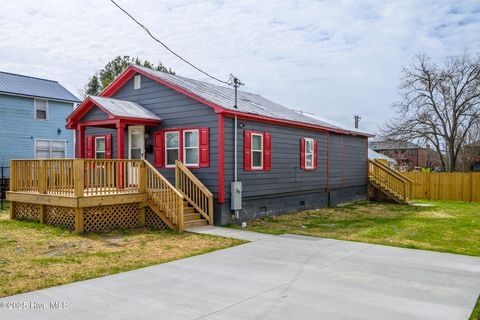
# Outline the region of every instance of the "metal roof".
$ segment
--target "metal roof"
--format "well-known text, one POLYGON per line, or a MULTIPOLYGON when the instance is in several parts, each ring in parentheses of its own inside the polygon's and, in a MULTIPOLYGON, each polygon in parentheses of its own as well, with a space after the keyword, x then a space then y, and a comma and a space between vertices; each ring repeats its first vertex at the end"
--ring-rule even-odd
POLYGON ((100 106, 106 110, 111 114, 115 116, 121 117, 136 118, 145 119, 160 120, 162 119, 154 114, 137 103, 128 101, 96 96, 90 96, 94 103, 100 106))
POLYGON ((298 122, 325 127, 335 129, 351 131, 305 115, 269 100, 259 95, 238 90, 238 99, 237 108, 234 108, 234 89, 229 87, 225 87, 191 79, 139 66, 134 67, 155 77, 170 83, 198 96, 219 106, 229 110, 273 118, 298 122))
POLYGON ((80 100, 60 84, 56 81, 38 78, 22 75, 5 72, 0 71, 0 93, 12 94, 50 99, 63 101, 76 102, 80 102, 80 100))
POLYGON ((381 141, 370 141, 368 146, 374 150, 398 150, 419 149, 424 149, 418 145, 408 141, 388 140, 385 140, 381 141))
POLYGON ((381 159, 386 160, 390 163, 395 164, 397 164, 396 160, 393 159, 385 155, 375 151, 373 149, 369 148, 368 149, 368 158, 371 159, 381 159))

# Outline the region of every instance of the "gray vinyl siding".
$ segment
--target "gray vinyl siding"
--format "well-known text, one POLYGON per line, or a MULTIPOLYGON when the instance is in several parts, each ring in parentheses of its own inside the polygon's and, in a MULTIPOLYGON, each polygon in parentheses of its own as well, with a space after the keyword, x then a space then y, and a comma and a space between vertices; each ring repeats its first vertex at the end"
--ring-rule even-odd
POLYGON ((329 138, 329 189, 334 189, 342 187, 344 179, 344 157, 343 153, 344 141, 344 135, 334 134, 330 133, 329 138))
MULTIPOLYGON (((288 127, 255 122, 251 121, 239 120, 246 128, 238 128, 238 180, 243 183, 243 196, 247 198, 278 194, 301 193, 325 191, 327 183, 326 179, 327 165, 327 133, 312 131, 288 127), (244 130, 250 130, 271 133, 272 141, 272 169, 268 171, 244 171, 243 163, 244 153, 244 130), (312 138, 318 141, 318 169, 307 171, 300 169, 300 141, 302 137, 312 138)), ((225 198, 230 200, 230 183, 234 177, 234 132, 233 119, 225 117, 225 198)))
MULTIPOLYGON (((319 207, 328 205, 327 182, 329 190, 335 190, 335 198, 339 201, 361 198, 366 187, 366 138, 315 131, 243 120, 238 120, 245 128, 238 128, 238 180, 243 182, 243 192, 246 208, 253 212, 259 206, 272 207, 274 212, 282 212, 281 198, 291 197, 289 205, 290 211, 297 208, 299 200, 305 199, 313 206, 319 207), (272 169, 268 171, 243 171, 244 160, 243 139, 244 130, 249 130, 272 133, 272 169), (318 169, 306 171, 300 169, 300 141, 303 137, 315 139, 318 143, 318 169), (310 195, 310 198, 305 198, 300 195, 310 195), (276 207, 267 201, 277 203, 276 207), (350 190, 351 195, 345 190, 350 190)), ((213 109, 152 80, 142 77, 141 89, 133 90, 133 78, 115 93, 113 98, 136 102, 152 112, 163 120, 159 127, 146 127, 147 138, 146 145, 152 147, 152 152, 146 154, 146 159, 153 164, 153 133, 162 129, 181 128, 199 128, 206 127, 210 129, 210 166, 206 168, 190 169, 213 193, 215 198, 218 199, 218 116, 213 109)), ((223 207, 229 205, 230 197, 230 183, 234 177, 234 119, 224 117, 224 183, 225 203, 221 208, 221 219, 215 218, 218 224, 229 222, 229 212, 223 212, 223 207)), ((117 156, 117 135, 115 129, 87 128, 86 134, 112 134, 113 157, 117 156)), ((106 116, 101 109, 94 108, 81 120, 99 120, 106 116)), ((174 169, 162 168, 158 170, 174 183, 174 169)), ((125 131, 125 158, 128 158, 128 127, 125 131)))
MULTIPOLYGON (((205 185, 210 190, 214 193, 214 197, 218 198, 218 122, 216 113, 211 108, 200 103, 167 87, 157 83, 145 77, 142 77, 141 88, 136 90, 133 89, 133 78, 114 94, 113 98, 131 101, 138 103, 155 114, 162 119, 162 124, 157 127, 147 127, 146 131, 149 137, 145 145, 153 145, 153 132, 158 130, 174 128, 209 128, 210 160, 210 166, 203 168, 192 168, 191 170, 205 185)), ((163 168, 158 170, 169 179, 169 181, 174 182, 174 169, 163 168)), ((128 158, 128 130, 125 134, 125 146, 126 158, 128 158)), ((154 163, 153 153, 147 153, 146 158, 150 163, 154 163)), ((116 136, 113 144, 116 144, 116 136)))
POLYGON ((366 138, 362 138, 354 136, 344 136, 343 141, 344 139, 344 182, 343 187, 352 187, 359 186, 367 184, 367 155, 368 151, 366 138))
POLYGON ((89 121, 100 120, 104 120, 108 119, 108 115, 101 109, 95 106, 87 112, 87 113, 82 119, 82 121, 89 121))

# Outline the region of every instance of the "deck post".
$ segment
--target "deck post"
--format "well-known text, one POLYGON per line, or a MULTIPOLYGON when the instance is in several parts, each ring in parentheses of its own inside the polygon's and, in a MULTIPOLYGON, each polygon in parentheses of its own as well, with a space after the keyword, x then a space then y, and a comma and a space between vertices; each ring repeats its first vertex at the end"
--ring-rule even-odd
POLYGON ((42 204, 39 205, 40 209, 40 213, 39 222, 42 224, 46 224, 46 206, 42 204))
POLYGON ((177 199, 177 214, 178 228, 178 232, 183 232, 184 228, 184 209, 183 200, 184 202, 183 196, 181 199, 177 199))
POLYGON ((85 160, 83 159, 74 159, 74 173, 75 171, 74 180, 74 195, 77 197, 83 197, 84 195, 85 179, 85 160))
POLYGON ((78 233, 83 233, 84 231, 84 212, 83 208, 75 208, 75 232, 78 233))
POLYGON ((213 197, 209 197, 208 200, 208 210, 209 220, 209 224, 212 225, 214 224, 213 209, 214 204, 213 203, 213 197))
POLYGON ((16 213, 14 207, 15 207, 15 203, 14 201, 10 201, 9 204, 10 219, 13 220, 17 219, 16 218, 16 213))
POLYGON ((47 192, 47 170, 46 161, 44 160, 39 160, 38 177, 38 192, 42 194, 46 194, 47 192))
POLYGON ((145 193, 146 191, 146 169, 145 162, 143 162, 147 160, 143 160, 143 161, 139 163, 138 168, 138 189, 139 193, 145 193))

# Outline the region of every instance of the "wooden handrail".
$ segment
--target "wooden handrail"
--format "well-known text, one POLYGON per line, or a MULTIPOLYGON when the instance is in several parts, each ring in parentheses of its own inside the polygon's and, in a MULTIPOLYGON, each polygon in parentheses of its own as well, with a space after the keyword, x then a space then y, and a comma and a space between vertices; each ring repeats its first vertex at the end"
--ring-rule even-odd
POLYGON ((162 175, 147 161, 145 161, 146 167, 146 190, 151 200, 163 211, 167 217, 177 229, 181 233, 184 229, 183 204, 184 198, 182 194, 162 175))
POLYGON ((385 170, 389 171, 398 178, 404 181, 412 182, 412 180, 398 171, 394 169, 393 169, 384 163, 380 161, 377 159, 371 159, 368 161, 371 161, 375 163, 377 165, 385 169, 385 170))
POLYGON ((411 193, 411 180, 407 178, 402 174, 378 161, 373 160, 369 160, 369 179, 379 184, 388 191, 395 194, 395 196, 401 198, 399 199, 405 202, 409 202, 411 193))
POLYGON ((186 201, 188 201, 208 222, 211 226, 213 223, 213 194, 208 189, 183 163, 176 159, 175 166, 175 177, 176 189, 182 193, 186 201))

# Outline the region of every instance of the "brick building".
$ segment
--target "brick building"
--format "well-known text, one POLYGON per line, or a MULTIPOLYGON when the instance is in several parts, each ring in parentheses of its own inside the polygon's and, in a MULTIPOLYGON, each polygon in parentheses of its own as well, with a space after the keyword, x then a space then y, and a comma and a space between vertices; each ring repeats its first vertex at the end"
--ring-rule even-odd
POLYGON ((429 148, 424 148, 416 144, 406 141, 385 140, 381 141, 371 141, 368 146, 375 151, 383 154, 397 161, 397 164, 400 170, 409 171, 419 170, 421 168, 427 168, 436 169, 440 167, 439 157, 435 151, 429 148))

